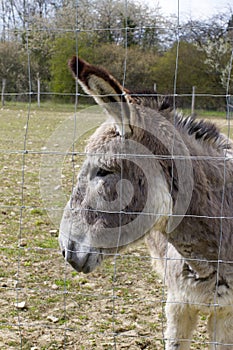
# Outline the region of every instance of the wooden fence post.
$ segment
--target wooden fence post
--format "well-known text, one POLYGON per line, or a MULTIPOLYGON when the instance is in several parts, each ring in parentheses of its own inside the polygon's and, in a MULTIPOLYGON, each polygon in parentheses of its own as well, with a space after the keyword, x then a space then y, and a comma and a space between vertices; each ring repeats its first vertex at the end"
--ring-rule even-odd
POLYGON ((4 100, 4 96, 6 84, 6 80, 4 77, 2 80, 2 88, 1 97, 1 101, 2 107, 4 107, 5 101, 4 100))
POLYGON ((38 73, 37 75, 37 102, 39 108, 40 106, 40 78, 38 73))
POLYGON ((194 115, 195 111, 195 86, 193 86, 192 91, 192 98, 191 111, 191 115, 194 115))

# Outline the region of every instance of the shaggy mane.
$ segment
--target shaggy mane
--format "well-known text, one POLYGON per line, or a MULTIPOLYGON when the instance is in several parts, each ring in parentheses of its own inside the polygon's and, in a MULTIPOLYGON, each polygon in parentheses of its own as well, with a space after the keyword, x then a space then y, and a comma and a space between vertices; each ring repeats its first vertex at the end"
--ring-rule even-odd
POLYGON ((184 117, 180 114, 177 114, 175 120, 177 127, 186 131, 189 135, 193 135, 196 140, 206 142, 214 146, 218 149, 226 150, 233 148, 228 138, 220 132, 219 128, 213 123, 208 121, 202 120, 196 120, 193 116, 184 117))
MULTIPOLYGON (((208 121, 202 120, 196 120, 196 118, 192 116, 185 117, 179 113, 175 113, 175 126, 179 129, 185 131, 189 135, 193 135, 197 141, 202 141, 213 146, 218 149, 224 150, 228 149, 232 149, 232 145, 225 135, 222 134, 217 126, 213 123, 208 121)), ((133 99, 132 102, 133 103, 161 111, 166 110, 174 111, 174 105, 172 96, 167 96, 161 97, 154 91, 145 90, 143 91, 127 91, 129 96, 133 99)))
POLYGON ((132 102, 137 104, 140 105, 161 111, 169 108, 172 109, 173 103, 173 98, 170 96, 166 96, 160 97, 157 93, 156 91, 146 90, 139 90, 141 91, 135 90, 137 91, 131 90, 127 90, 128 95, 133 99, 132 102))

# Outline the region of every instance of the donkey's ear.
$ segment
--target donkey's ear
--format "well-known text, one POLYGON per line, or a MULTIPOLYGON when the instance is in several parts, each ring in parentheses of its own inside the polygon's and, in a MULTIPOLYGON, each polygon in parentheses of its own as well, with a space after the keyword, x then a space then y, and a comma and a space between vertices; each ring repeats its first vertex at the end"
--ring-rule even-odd
POLYGON ((73 74, 78 80, 79 83, 85 92, 93 97, 97 103, 103 107, 111 117, 113 117, 115 121, 117 126, 118 132, 122 135, 131 130, 130 125, 130 108, 128 99, 126 94, 127 90, 125 90, 117 80, 106 71, 99 67, 92 65, 81 59, 74 56, 69 62, 69 66, 73 74))

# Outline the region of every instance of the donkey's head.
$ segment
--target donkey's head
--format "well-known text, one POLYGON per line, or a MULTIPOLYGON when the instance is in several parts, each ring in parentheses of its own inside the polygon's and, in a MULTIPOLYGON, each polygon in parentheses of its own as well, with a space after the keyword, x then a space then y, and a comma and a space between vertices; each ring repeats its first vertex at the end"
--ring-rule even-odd
POLYGON ((85 92, 93 97, 97 103, 103 107, 109 117, 107 121, 101 125, 91 137, 86 148, 87 156, 79 174, 77 184, 69 201, 66 206, 61 223, 59 239, 61 248, 65 258, 77 271, 90 272, 101 262, 104 256, 114 254, 127 245, 142 238, 146 233, 154 227, 165 232, 169 214, 174 208, 174 202, 177 198, 176 187, 167 181, 171 172, 178 176, 179 168, 168 159, 170 154, 179 148, 179 154, 186 154, 186 149, 169 120, 171 112, 165 111, 166 101, 159 105, 155 97, 150 97, 153 101, 145 98, 135 97, 127 90, 122 87, 120 83, 103 69, 93 66, 82 60, 74 57, 69 64, 72 71, 85 92), (152 105, 156 108, 147 108, 152 105))

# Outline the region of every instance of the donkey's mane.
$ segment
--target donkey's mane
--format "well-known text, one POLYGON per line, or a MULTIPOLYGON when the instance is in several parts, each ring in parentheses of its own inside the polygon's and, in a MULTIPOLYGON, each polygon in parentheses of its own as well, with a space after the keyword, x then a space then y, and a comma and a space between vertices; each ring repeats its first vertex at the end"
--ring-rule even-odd
POLYGON ((181 114, 177 113, 175 115, 175 124, 177 128, 182 130, 188 133, 188 135, 193 135, 197 141, 206 143, 213 146, 218 149, 223 150, 233 148, 228 138, 220 132, 219 128, 213 123, 208 121, 202 120, 197 120, 192 116, 185 117, 181 114))
POLYGON ((172 96, 166 96, 161 97, 154 91, 146 90, 141 91, 127 91, 129 96, 132 98, 132 102, 147 107, 160 111, 167 110, 171 111, 171 114, 174 119, 175 125, 178 129, 188 134, 189 135, 193 135, 198 142, 204 142, 204 144, 210 145, 215 148, 221 150, 231 149, 232 146, 228 138, 220 132, 219 128, 213 123, 208 121, 203 120, 198 120, 192 116, 184 116, 180 113, 176 112, 176 110, 174 114, 174 105, 172 96))
POLYGON ((171 96, 159 96, 156 91, 146 90, 127 90, 127 94, 131 97, 132 97, 132 102, 137 104, 140 105, 161 111, 169 108, 173 108, 171 106, 173 105, 172 100, 173 100, 171 96))

